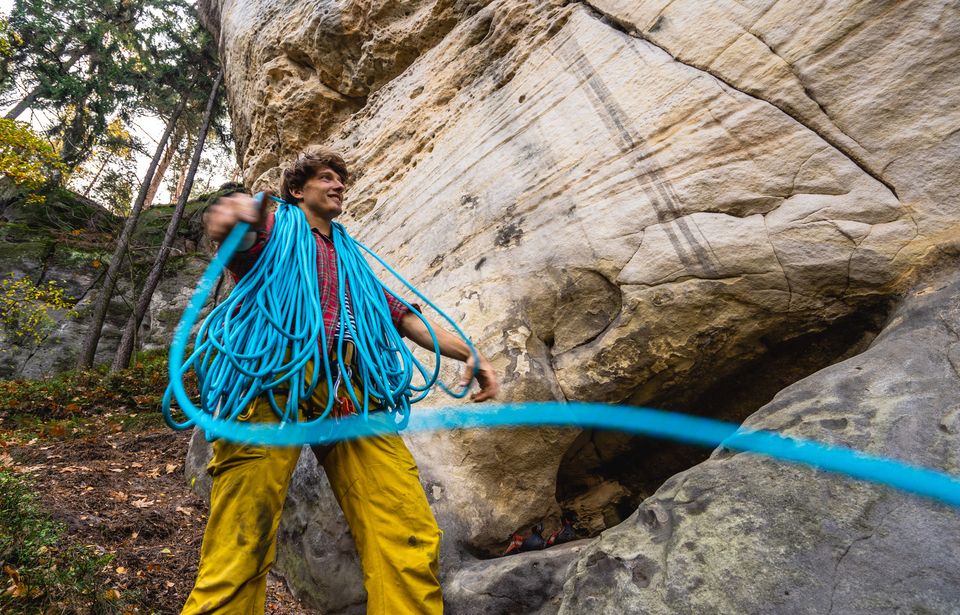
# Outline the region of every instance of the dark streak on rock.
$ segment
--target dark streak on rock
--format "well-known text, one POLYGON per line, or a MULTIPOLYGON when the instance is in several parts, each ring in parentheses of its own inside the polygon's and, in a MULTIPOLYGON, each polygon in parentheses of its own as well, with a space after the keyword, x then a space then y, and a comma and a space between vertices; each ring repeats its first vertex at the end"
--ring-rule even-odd
POLYGON ((719 262, 708 246, 703 245, 695 235, 695 229, 684 216, 681 201, 671 183, 643 139, 631 126, 632 120, 606 85, 576 41, 572 36, 559 45, 559 55, 567 71, 575 75, 583 83, 582 89, 601 119, 626 160, 634 170, 637 183, 649 200, 664 231, 685 268, 697 267, 704 277, 716 277, 719 273, 719 262))

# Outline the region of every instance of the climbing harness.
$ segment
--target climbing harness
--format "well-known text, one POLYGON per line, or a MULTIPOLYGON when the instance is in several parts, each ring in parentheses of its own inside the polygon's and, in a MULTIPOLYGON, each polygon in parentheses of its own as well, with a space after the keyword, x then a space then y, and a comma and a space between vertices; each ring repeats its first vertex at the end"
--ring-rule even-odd
MULTIPOLYGON (((366 419, 371 395, 391 411, 396 425, 414 431, 512 426, 569 426, 617 431, 714 448, 720 446, 733 451, 752 452, 890 486, 960 507, 960 480, 951 475, 891 459, 711 419, 644 408, 592 403, 542 403, 466 405, 409 412, 410 404, 423 398, 439 377, 439 354, 429 378, 425 368, 410 354, 392 326, 383 295, 384 286, 373 274, 359 250, 371 255, 429 306, 438 309, 367 248, 352 239, 334 222, 334 241, 339 258, 340 319, 356 342, 362 382, 376 392, 364 392, 362 405, 349 386, 345 387, 357 413, 329 421, 335 392, 319 420, 299 421, 295 400, 308 398, 314 385, 305 388, 302 370, 312 357, 315 383, 321 364, 331 384, 331 365, 318 354, 327 347, 316 293, 315 244, 300 210, 280 200, 273 237, 256 264, 224 303, 213 310, 199 330, 200 342, 188 359, 184 360, 189 334, 210 292, 249 226, 241 223, 231 233, 201 279, 177 329, 171 347, 169 365, 171 383, 164 398, 163 417, 176 430, 197 425, 211 437, 270 446, 294 446, 335 442, 379 433, 366 419), (261 394, 268 394, 280 423, 250 423, 234 420, 247 404, 261 394), (196 408, 183 388, 183 375, 193 365, 201 382, 201 408, 196 408), (282 412, 273 401, 271 388, 289 382, 289 400, 282 412), (172 420, 169 405, 174 396, 188 420, 178 424, 172 420), (345 281, 349 283, 356 324, 346 314, 345 281), (410 378, 415 367, 425 379, 424 386, 412 386, 410 378)), ((342 358, 343 334, 337 339, 338 373, 353 378, 342 358)), ((437 310, 465 340, 462 331, 445 314, 437 310)), ((436 336, 425 321, 436 348, 436 336)))
POLYGON ((372 406, 389 412, 397 428, 403 428, 409 419, 411 404, 423 399, 435 383, 453 397, 463 397, 468 389, 456 393, 438 381, 440 369, 439 344, 429 322, 407 302, 397 299, 423 321, 433 341, 436 357, 432 372, 422 365, 407 347, 392 321, 385 293, 389 291, 369 266, 360 249, 375 258, 423 302, 436 310, 470 347, 477 365, 479 356, 458 325, 367 248, 350 237, 339 223, 332 224, 332 236, 338 260, 339 323, 334 366, 328 358, 317 272, 317 245, 302 210, 273 196, 278 203, 272 235, 252 269, 238 283, 226 300, 212 310, 198 330, 194 351, 183 361, 188 336, 214 283, 249 227, 241 223, 232 231, 204 275, 176 331, 170 354, 170 382, 163 401, 163 417, 174 430, 200 425, 212 436, 222 437, 223 426, 233 424, 257 397, 265 396, 279 420, 274 429, 310 428, 310 442, 321 443, 335 437, 342 418, 355 413, 365 420, 372 406), (301 421, 299 401, 309 399, 317 386, 321 368, 329 388, 328 402, 319 417, 301 421), (200 384, 200 408, 195 407, 183 388, 183 376, 192 367, 200 384), (173 420, 169 407, 174 397, 188 419, 180 424, 173 420), (362 383, 362 400, 358 398, 353 385, 362 383), (278 404, 275 396, 287 396, 286 404, 278 404), (423 381, 422 386, 412 382, 417 373, 423 381), (312 364, 312 378, 306 375, 307 366, 312 364))

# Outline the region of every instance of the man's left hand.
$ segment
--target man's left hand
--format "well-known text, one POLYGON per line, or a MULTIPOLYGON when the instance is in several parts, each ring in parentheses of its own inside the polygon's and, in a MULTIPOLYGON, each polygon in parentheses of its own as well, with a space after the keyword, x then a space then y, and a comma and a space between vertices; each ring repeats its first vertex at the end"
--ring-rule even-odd
MULTIPOLYGON (((494 398, 499 389, 496 373, 486 358, 478 353, 480 361, 479 365, 479 369, 475 375, 481 390, 471 395, 471 399, 475 402, 481 402, 494 398)), ((474 369, 476 362, 475 355, 471 354, 466 363, 465 370, 460 385, 464 387, 468 386, 473 377, 474 369)))

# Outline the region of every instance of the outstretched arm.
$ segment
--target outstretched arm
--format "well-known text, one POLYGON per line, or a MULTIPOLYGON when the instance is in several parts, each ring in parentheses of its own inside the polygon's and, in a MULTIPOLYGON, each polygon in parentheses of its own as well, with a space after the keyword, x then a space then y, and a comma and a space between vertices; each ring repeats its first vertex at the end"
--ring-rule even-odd
MULTIPOLYGON (((471 379, 475 363, 475 359, 468 346, 464 341, 445 330, 431 320, 426 319, 436 336, 440 354, 446 357, 465 362, 466 366, 460 385, 467 386, 471 379)), ((420 346, 432 352, 435 348, 430 333, 419 315, 411 311, 407 313, 402 317, 398 326, 399 332, 420 346)), ((492 367, 484 356, 477 351, 479 358, 479 369, 476 377, 481 390, 471 395, 471 399, 476 402, 481 402, 492 398, 497 394, 499 387, 496 374, 492 367)))

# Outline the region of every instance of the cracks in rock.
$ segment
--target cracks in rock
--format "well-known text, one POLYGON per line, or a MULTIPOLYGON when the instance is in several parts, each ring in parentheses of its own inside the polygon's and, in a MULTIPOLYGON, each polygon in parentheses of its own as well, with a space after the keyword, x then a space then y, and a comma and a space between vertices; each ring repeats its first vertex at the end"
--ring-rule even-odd
POLYGON ((799 194, 796 189, 796 181, 804 167, 808 162, 821 153, 830 149, 829 145, 815 151, 802 163, 798 166, 793 178, 792 177, 790 196, 793 196, 799 194))
POLYGON ((839 571, 841 565, 843 561, 853 548, 857 544, 873 538, 882 527, 889 515, 899 509, 902 505, 898 504, 884 513, 879 522, 870 531, 866 536, 861 536, 853 539, 843 552, 838 558, 833 571, 834 582, 830 598, 830 607, 827 615, 833 613, 834 609, 836 596, 840 582, 839 571))
MULTIPOLYGON (((846 157, 865 173, 883 185, 900 201, 896 188, 869 164, 847 146, 812 126, 799 114, 790 109, 785 105, 780 105, 743 90, 727 80, 706 68, 695 65, 680 59, 663 46, 652 40, 636 27, 631 26, 628 33, 635 38, 642 40, 662 50, 677 62, 694 69, 710 75, 730 88, 742 94, 775 107, 802 126, 816 134, 827 143, 846 157)), ((814 98, 804 82, 799 77, 792 64, 778 54, 759 36, 748 30, 744 32, 754 37, 769 49, 771 53, 782 60, 787 65, 804 92, 805 96, 819 108, 823 115, 837 131, 866 152, 868 151, 854 138, 840 129, 819 102, 814 98)), ((604 14, 607 18, 615 20, 615 16, 604 14)), ((660 15, 665 11, 665 6, 660 15)))
POLYGON ((771 234, 767 225, 767 220, 765 214, 763 217, 764 227, 768 241, 782 273, 787 286, 788 298, 788 306, 785 314, 789 318, 792 303, 793 293, 789 278, 773 242, 771 234))
MULTIPOLYGON (((899 202, 899 197, 894 186, 883 178, 882 171, 875 170, 858 156, 840 143, 836 143, 829 137, 821 133, 803 121, 798 114, 791 113, 791 111, 770 101, 765 101, 775 106, 799 123, 814 132, 829 144, 842 153, 862 170, 888 188, 899 202)), ((865 152, 871 153, 851 135, 841 130, 834 120, 823 106, 812 93, 793 65, 774 50, 760 34, 747 30, 746 33, 754 37, 760 42, 776 57, 782 60, 803 90, 807 99, 814 103, 823 115, 838 132, 854 143, 865 152)))

